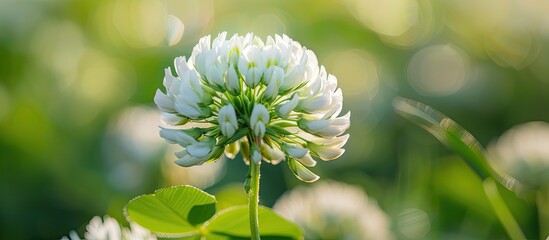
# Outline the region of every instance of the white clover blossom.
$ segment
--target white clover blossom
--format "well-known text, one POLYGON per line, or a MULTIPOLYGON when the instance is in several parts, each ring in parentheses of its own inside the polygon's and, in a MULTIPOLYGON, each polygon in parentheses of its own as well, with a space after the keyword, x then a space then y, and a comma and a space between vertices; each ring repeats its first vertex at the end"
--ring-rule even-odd
POLYGON ((287 36, 270 36, 264 41, 250 33, 244 36, 235 35, 228 39, 224 31, 212 40, 210 36, 203 37, 194 48, 189 58, 179 57, 175 59, 175 77, 171 68, 166 68, 164 81, 165 93, 158 89, 154 99, 156 104, 163 113, 162 120, 167 127, 161 129, 159 134, 170 143, 178 144, 184 148, 175 154, 179 159, 174 162, 182 166, 198 165, 219 159, 223 154, 233 159, 240 150, 246 163, 264 161, 275 164, 285 160, 299 179, 306 181, 315 181, 319 177, 305 168, 316 165, 314 157, 324 160, 331 160, 339 157, 345 150, 341 148, 346 142, 349 135, 343 135, 350 125, 350 113, 340 116, 343 98, 335 76, 328 74, 323 66, 319 66, 315 54, 287 36))
MULTIPOLYGON (((84 234, 85 239, 98 239, 121 240, 155 240, 158 238, 146 229, 133 222, 130 222, 130 228, 121 227, 117 220, 109 216, 105 216, 103 219, 98 216, 96 216, 91 219, 90 223, 86 226, 86 231, 84 234)), ((81 239, 75 231, 70 231, 69 237, 64 237, 60 239, 64 240, 79 240, 81 239)))
POLYGON ((549 186, 549 123, 545 122, 537 121, 522 124, 515 126, 506 132, 495 142, 490 144, 487 149, 492 161, 495 165, 495 169, 502 171, 507 174, 516 179, 523 184, 534 189, 549 186))
POLYGON ((379 207, 375 199, 369 198, 363 190, 359 187, 337 182, 330 181, 316 183, 309 187, 299 186, 283 195, 275 204, 273 208, 276 212, 302 227, 305 235, 305 239, 364 239, 381 240, 394 239, 389 218, 379 207))

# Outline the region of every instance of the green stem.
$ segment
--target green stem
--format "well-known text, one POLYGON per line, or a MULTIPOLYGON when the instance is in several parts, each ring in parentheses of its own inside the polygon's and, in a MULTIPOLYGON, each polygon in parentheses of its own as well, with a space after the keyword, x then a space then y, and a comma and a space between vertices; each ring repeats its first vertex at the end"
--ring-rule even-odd
POLYGON ((515 219, 498 192, 497 186, 495 182, 492 178, 486 178, 483 182, 484 191, 493 209, 503 226, 509 236, 513 240, 524 240, 526 239, 523 233, 515 219))
MULTIPOLYGON (((260 240, 259 225, 258 213, 260 176, 261 160, 256 164, 250 159, 250 173, 251 177, 250 181, 249 200, 249 213, 251 236, 251 240, 260 240)), ((253 138, 255 144, 260 148, 262 140, 258 137, 253 138)), ((250 148, 251 150, 251 143, 250 148)))
POLYGON ((549 239, 549 187, 546 187, 541 189, 537 191, 536 196, 536 201, 538 212, 539 223, 540 239, 549 239))
POLYGON ((251 240, 260 240, 259 227, 258 211, 259 195, 259 189, 260 169, 261 161, 257 164, 252 161, 250 162, 251 168, 251 180, 250 178, 251 184, 249 194, 249 216, 250 220, 251 240))

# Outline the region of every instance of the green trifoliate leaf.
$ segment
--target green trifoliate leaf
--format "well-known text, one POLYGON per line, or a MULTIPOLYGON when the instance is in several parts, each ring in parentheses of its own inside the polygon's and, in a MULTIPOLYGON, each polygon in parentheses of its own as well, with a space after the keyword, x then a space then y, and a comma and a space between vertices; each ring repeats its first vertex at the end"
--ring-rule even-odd
POLYGON ((215 213, 215 197, 191 186, 178 186, 156 190, 154 194, 142 195, 131 200, 125 208, 124 212, 128 220, 135 222, 160 236, 171 237, 182 237, 195 235, 199 234, 198 229, 200 225, 212 217, 215 213))
MULTIPOLYGON (((206 239, 218 239, 222 240, 239 239, 250 239, 249 214, 248 206, 239 206, 237 207, 229 208, 220 212, 210 221, 205 226, 207 232, 206 239)), ((272 239, 286 240, 297 239, 303 239, 303 232, 298 226, 282 217, 268 208, 260 206, 259 209, 259 230, 261 238, 265 240, 272 239)))

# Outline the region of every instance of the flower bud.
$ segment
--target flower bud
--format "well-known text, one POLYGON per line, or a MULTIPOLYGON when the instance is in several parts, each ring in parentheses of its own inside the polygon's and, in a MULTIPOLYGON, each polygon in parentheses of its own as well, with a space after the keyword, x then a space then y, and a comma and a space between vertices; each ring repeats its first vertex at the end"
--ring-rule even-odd
POLYGON ((280 88, 280 92, 285 92, 287 91, 295 88, 301 84, 305 78, 306 74, 306 66, 305 66, 307 59, 307 54, 303 52, 302 57, 300 63, 297 65, 289 72, 280 88))
POLYGON ((278 89, 280 84, 279 80, 273 79, 273 80, 269 82, 263 96, 263 101, 271 101, 275 99, 275 98, 278 94, 278 89))
POLYGON ((240 94, 241 90, 241 85, 239 77, 234 65, 231 64, 228 69, 226 79, 226 88, 228 92, 235 96, 240 94))
POLYGON ((252 143, 250 151, 250 159, 256 164, 257 164, 261 161, 262 157, 261 153, 258 147, 255 143, 252 143))
POLYGON ((232 104, 227 104, 219 110, 218 117, 218 122, 220 126, 221 132, 224 135, 228 137, 232 137, 238 128, 238 124, 236 115, 235 110, 232 104))
POLYGON ((275 80, 279 83, 282 83, 284 80, 285 75, 284 71, 281 67, 277 66, 269 66, 265 72, 264 79, 263 79, 265 84, 269 84, 271 81, 275 80))
POLYGON ((208 82, 209 82, 211 87, 217 91, 224 92, 225 90, 225 85, 223 80, 225 73, 225 68, 227 67, 221 66, 211 66, 206 73, 206 78, 208 82))
POLYGON ((270 119, 268 111, 264 105, 260 104, 255 104, 251 114, 250 121, 250 125, 255 135, 256 136, 260 136, 258 137, 263 138, 265 134, 266 128, 266 123, 267 125, 270 119))

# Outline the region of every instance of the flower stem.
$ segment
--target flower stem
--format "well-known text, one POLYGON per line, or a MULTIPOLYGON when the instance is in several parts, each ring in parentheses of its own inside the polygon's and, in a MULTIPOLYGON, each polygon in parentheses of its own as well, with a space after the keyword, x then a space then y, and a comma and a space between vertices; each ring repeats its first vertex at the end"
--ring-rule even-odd
POLYGON ((536 200, 538 212, 540 233, 540 239, 544 239, 548 238, 549 240, 549 187, 546 187, 541 189, 537 191, 536 196, 536 200))
POLYGON ((249 195, 249 217, 250 221, 251 239, 254 240, 260 240, 259 227, 258 211, 259 195, 259 190, 260 170, 261 162, 257 163, 257 164, 250 160, 250 165, 251 179, 249 195))
POLYGON ((526 238, 512 214, 501 197, 498 191, 497 186, 495 182, 492 178, 486 178, 483 183, 484 190, 487 197, 494 211, 502 224, 508 235, 510 239, 515 240, 525 240, 526 238))

